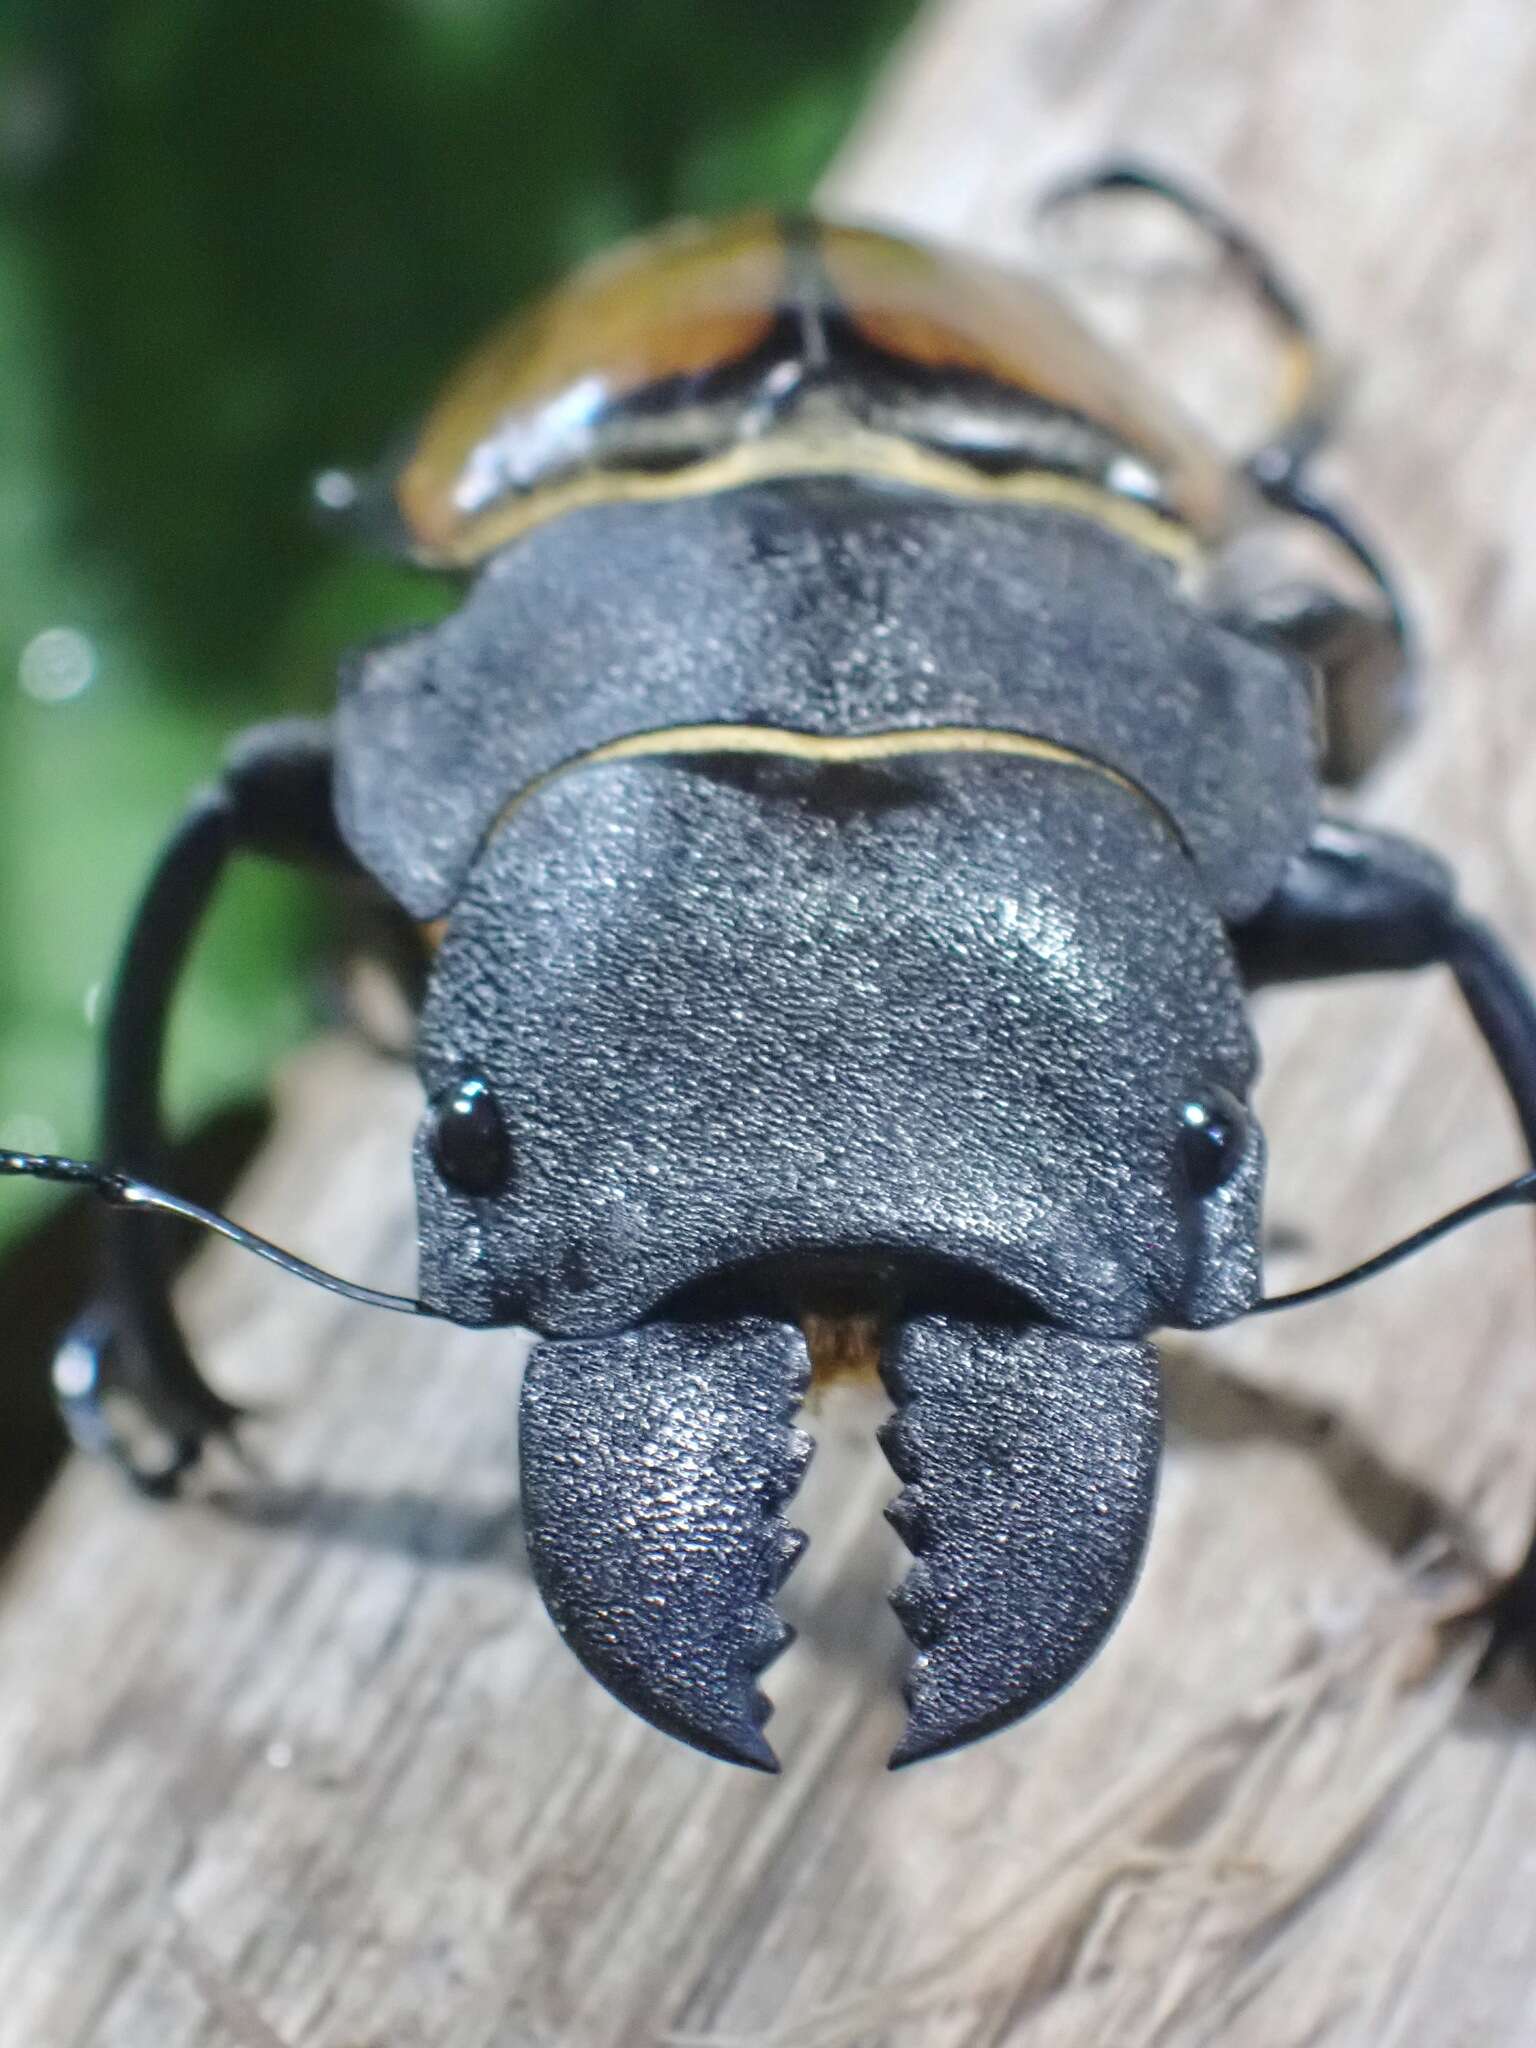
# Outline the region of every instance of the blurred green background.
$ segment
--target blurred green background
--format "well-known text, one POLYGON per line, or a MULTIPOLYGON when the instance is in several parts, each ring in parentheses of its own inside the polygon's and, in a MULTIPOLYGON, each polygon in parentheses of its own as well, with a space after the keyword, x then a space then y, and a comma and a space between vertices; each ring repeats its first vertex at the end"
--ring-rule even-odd
MULTIPOLYGON (((468 341, 594 246, 670 214, 806 196, 915 0, 663 0, 606 9, 577 0, 34 0, 0 18, 0 1143, 56 1150, 90 1145, 97 1006, 129 908, 161 835, 234 728, 278 711, 326 706, 339 650, 362 637, 434 615, 446 598, 430 578, 348 553, 312 519, 308 483, 322 467, 371 463, 410 422, 468 341)), ((303 886, 273 872, 242 872, 221 902, 177 1020, 172 1101, 183 1123, 245 1093, 313 1019, 315 907, 303 886)), ((0 1240, 34 1216, 42 1193, 11 1183, 0 1198, 0 1240)))

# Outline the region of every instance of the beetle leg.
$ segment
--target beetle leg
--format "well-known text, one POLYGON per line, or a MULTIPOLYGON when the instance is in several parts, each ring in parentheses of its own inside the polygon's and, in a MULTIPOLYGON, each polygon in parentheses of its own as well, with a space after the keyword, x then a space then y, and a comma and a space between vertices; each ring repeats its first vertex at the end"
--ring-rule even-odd
POLYGON ((761 1729, 771 1709, 756 1680, 792 1637, 770 1603, 804 1546, 782 1515, 812 1453, 810 1439, 791 1425, 810 1373, 803 1339, 792 1325, 747 1317, 718 1323, 660 1322, 607 1338, 544 1341, 530 1360, 521 1401, 522 1500, 531 1561, 539 1588, 558 1629, 587 1670, 636 1714, 711 1755, 767 1771, 779 1767, 761 1729))
MULTIPOLYGON (((1330 820, 1319 827, 1309 848, 1292 860, 1276 895, 1255 920, 1232 935, 1250 986, 1442 965, 1449 968, 1499 1073, 1531 1157, 1536 1162, 1536 998, 1494 932, 1457 906, 1451 872, 1436 857, 1404 838, 1330 820)), ((1501 1640, 1518 1644, 1536 1662, 1536 1538, 1535 1533, 1525 1556, 1496 1599, 1501 1640)))
POLYGON ((1242 273, 1287 342, 1286 388, 1275 424, 1258 447, 1241 460, 1242 469, 1273 509, 1323 530, 1356 561, 1380 600, 1357 602, 1315 585, 1290 585, 1244 606, 1232 623, 1294 648, 1314 663, 1321 677, 1326 705, 1325 779, 1342 785, 1357 782, 1401 732, 1411 716, 1412 636, 1399 595, 1376 551, 1344 513, 1311 490, 1304 477, 1310 459, 1331 435, 1339 413, 1343 381, 1296 292, 1253 238, 1210 201, 1161 172, 1132 160, 1107 160, 1053 184, 1038 203, 1042 218, 1099 193, 1132 192, 1160 199, 1196 225, 1242 273))
POLYGON ((1068 1683, 1098 1649, 1130 1594, 1147 1538, 1161 1445, 1160 1385, 1156 1352, 1144 1342, 1091 1340, 1038 1324, 1011 1328, 934 1315, 902 1325, 888 1350, 883 1372, 898 1409, 880 1439, 903 1486, 887 1515, 917 1560, 892 1601, 916 1651, 907 1686, 908 1727, 890 1762, 897 1768, 993 1732, 1035 1709, 1068 1683))
POLYGON ((1536 1000, 1494 933, 1458 906, 1451 872, 1437 856, 1404 837, 1330 819, 1317 827, 1310 845, 1290 862, 1278 890, 1258 916, 1232 934, 1249 987, 1442 965, 1449 968, 1499 1072, 1534 1160, 1536 1156, 1536 1000))
POLYGON ((1157 199, 1173 208, 1213 241, 1223 257, 1238 269, 1280 332, 1285 346, 1285 384, 1277 418, 1262 443, 1244 461, 1244 467, 1264 490, 1299 475, 1308 460, 1329 437, 1338 417, 1342 386, 1338 367, 1321 343, 1312 320, 1300 298, 1256 240, 1212 202, 1166 174, 1133 159, 1107 159, 1052 184, 1037 202, 1037 216, 1044 219, 1084 199, 1107 193, 1134 193, 1157 199))
MULTIPOLYGON (((167 1145, 162 1116, 161 1084, 172 1000, 199 926, 233 851, 246 850, 313 865, 347 865, 330 811, 330 748, 327 728, 307 721, 289 721, 254 730, 235 743, 220 781, 196 797, 166 843, 134 916, 113 988, 104 1034, 101 1097, 103 1152, 108 1167, 145 1175, 158 1174, 167 1145)), ((240 1412, 207 1384, 191 1356, 171 1305, 169 1248, 165 1238, 143 1219, 109 1211, 104 1220, 102 1297, 67 1334, 55 1359, 54 1380, 61 1411, 76 1443, 114 1458, 145 1490, 163 1494, 196 1459, 207 1437, 230 1429, 240 1412), (167 1454, 147 1463, 113 1417, 120 1398, 167 1440, 167 1454)))
POLYGON ((1311 662, 1320 680, 1323 703, 1323 779, 1347 787, 1361 780, 1411 722, 1415 699, 1416 641, 1395 583, 1375 549, 1351 519, 1292 476, 1264 491, 1274 508, 1323 530, 1353 558, 1376 593, 1375 599, 1351 597, 1313 582, 1290 582, 1227 607, 1228 622, 1251 635, 1282 644, 1311 662))

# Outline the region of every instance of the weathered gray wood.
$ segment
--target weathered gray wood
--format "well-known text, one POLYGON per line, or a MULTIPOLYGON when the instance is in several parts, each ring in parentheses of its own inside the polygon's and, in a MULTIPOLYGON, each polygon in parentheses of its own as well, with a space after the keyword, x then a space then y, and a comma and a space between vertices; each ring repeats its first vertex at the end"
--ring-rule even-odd
MULTIPOLYGON (((512 1490, 515 1346, 372 1318, 219 1254, 194 1273, 188 1300, 221 1382, 285 1405, 260 1438, 272 1477, 222 1474, 216 1497, 157 1512, 84 1466, 70 1469, 0 1583, 0 2040, 9 2048, 629 2048, 682 2038, 780 2044, 1089 2045, 1527 2043, 1536 2037, 1536 1726, 1518 1689, 1466 1698, 1471 1640, 1436 1637, 1428 1618, 1477 1584, 1456 1544, 1508 1561, 1536 1486, 1528 1228, 1502 1219, 1354 1300, 1188 1348, 1170 1363, 1175 1438, 1151 1562, 1129 1621, 1066 1702, 1008 1738, 891 1780, 898 1637, 881 1598, 902 1564, 877 1515, 893 1484, 868 1438, 879 1406, 850 1394, 811 1419, 824 1444, 800 1515, 817 1539, 787 1598, 804 1636, 774 1676, 784 1779, 749 1781, 663 1742, 597 1693, 554 1639, 523 1573, 512 1490)), ((1277 244, 1363 366, 1352 430, 1332 469, 1383 531, 1424 611, 1432 670, 1423 729, 1364 801, 1457 853, 1473 894, 1536 960, 1535 574, 1536 386, 1525 341, 1535 314, 1536 15, 1508 0, 1240 0, 1216 10, 1192 0, 950 0, 914 35, 829 188, 838 203, 1012 251, 1036 177, 1108 142, 1145 149, 1204 179, 1277 244)), ((1448 990, 1429 982, 1276 997, 1264 1009, 1276 1224, 1307 1239, 1274 1277, 1328 1269, 1513 1167, 1510 1127, 1448 990)), ((408 1079, 346 1048, 320 1047, 289 1076, 281 1136, 239 1197, 241 1214, 348 1272, 409 1284, 408 1079)))

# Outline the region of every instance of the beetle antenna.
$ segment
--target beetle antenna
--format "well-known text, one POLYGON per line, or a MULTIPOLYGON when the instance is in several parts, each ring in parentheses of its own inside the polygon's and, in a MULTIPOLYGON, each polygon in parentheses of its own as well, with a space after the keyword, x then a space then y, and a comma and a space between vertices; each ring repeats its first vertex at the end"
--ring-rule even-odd
POLYGON ((216 1212, 122 1172, 67 1157, 0 1149, 0 1176, 29 1177, 87 1188, 113 1208, 167 1214, 211 1231, 298 1278, 364 1305, 424 1317, 434 1317, 437 1313, 417 1298, 393 1294, 350 1282, 313 1265, 216 1212))
POLYGON ((1339 1275, 1286 1294, 1262 1297, 1251 1312, 1260 1314, 1317 1301, 1347 1289, 1399 1264, 1465 1224, 1501 1210, 1523 1204, 1536 1204, 1536 1169, 1531 1169, 1438 1218, 1407 1237, 1339 1275))

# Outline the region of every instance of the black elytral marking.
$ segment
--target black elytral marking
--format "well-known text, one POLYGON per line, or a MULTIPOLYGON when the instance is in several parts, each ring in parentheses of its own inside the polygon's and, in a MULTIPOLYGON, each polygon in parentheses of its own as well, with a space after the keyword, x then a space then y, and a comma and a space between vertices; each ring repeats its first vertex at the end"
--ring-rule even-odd
POLYGON ((658 1728, 718 1758, 771 1772, 779 1765, 761 1730, 773 1709, 756 1680, 794 1637, 770 1603, 806 1545, 781 1512, 801 1481, 814 1446, 793 1421, 810 1379, 806 1348, 796 1327, 764 1316, 710 1321, 656 1322, 606 1338, 545 1341, 529 1363, 522 1404, 523 1505, 533 1570, 551 1616, 577 1657, 622 1702, 658 1728))
POLYGON ((1084 1339, 1044 1326, 1008 1327, 934 1315, 902 1324, 886 1353, 885 1379, 899 1412, 880 1434, 888 1459, 906 1484, 886 1513, 916 1560, 891 1602, 916 1651, 905 1690, 909 1722, 891 1761, 893 1769, 999 1730, 1044 1703, 1080 1671, 1107 1636, 1135 1581, 1148 1530, 1162 1441, 1156 1352, 1143 1343, 1084 1339))

